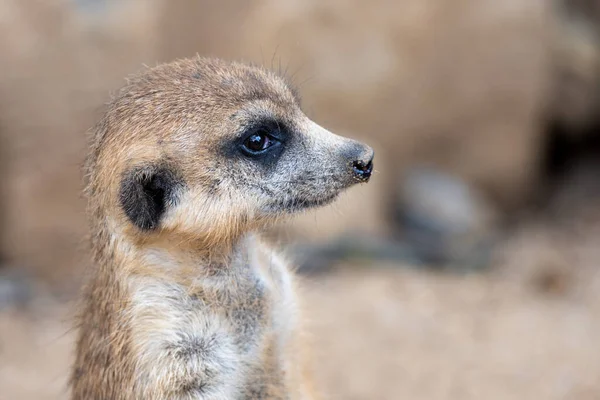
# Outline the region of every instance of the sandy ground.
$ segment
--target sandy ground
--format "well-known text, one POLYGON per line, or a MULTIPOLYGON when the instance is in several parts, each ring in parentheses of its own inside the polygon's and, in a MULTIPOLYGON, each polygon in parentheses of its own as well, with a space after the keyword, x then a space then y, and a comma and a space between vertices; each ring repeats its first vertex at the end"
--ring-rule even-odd
POLYGON ((598 316, 599 303, 581 299, 556 299, 524 292, 508 282, 497 282, 480 276, 463 279, 435 277, 414 273, 391 271, 385 273, 373 274, 351 272, 339 277, 330 277, 316 289, 310 299, 316 325, 319 383, 333 399, 600 399, 600 349, 596 341, 600 326, 598 316))
MULTIPOLYGON (((597 338, 600 334, 600 275, 596 267, 600 252, 594 244, 600 236, 574 228, 555 230, 533 225, 522 231, 505 246, 503 266, 484 274, 445 275, 391 265, 366 267, 342 266, 333 273, 307 279, 304 286, 307 311, 313 336, 318 384, 330 399, 514 399, 600 399, 600 347, 597 338)), ((27 311, 6 311, 0 314, 0 399, 66 399, 65 385, 72 348, 73 333, 69 331, 70 306, 41 299, 27 311)))

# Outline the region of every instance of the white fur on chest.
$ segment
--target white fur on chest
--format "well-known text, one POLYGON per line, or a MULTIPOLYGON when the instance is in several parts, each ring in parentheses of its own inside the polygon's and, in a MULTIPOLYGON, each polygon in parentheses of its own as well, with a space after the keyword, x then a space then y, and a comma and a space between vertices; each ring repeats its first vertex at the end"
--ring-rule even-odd
MULTIPOLYGON (((174 399, 234 399, 240 397, 254 368, 269 340, 275 339, 277 352, 282 355, 290 339, 296 316, 296 307, 291 276, 283 262, 257 242, 245 245, 252 251, 236 255, 232 263, 210 274, 202 274, 202 265, 191 288, 153 277, 130 277, 131 304, 128 309, 132 332, 134 358, 136 362, 137 380, 140 384, 140 396, 152 397, 152 389, 144 389, 146 384, 157 386, 156 392, 167 393, 174 399)), ((179 267, 176 260, 159 251, 149 251, 144 260, 168 271, 179 267)), ((282 358, 280 364, 282 369, 288 369, 282 358)))

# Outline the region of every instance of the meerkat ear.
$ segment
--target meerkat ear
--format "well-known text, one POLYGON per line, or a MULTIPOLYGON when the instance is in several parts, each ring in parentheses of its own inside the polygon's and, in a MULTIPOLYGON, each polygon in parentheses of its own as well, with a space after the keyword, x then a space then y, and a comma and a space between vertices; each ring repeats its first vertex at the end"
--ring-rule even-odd
POLYGON ((174 204, 176 200, 176 190, 178 182, 173 173, 169 168, 152 166, 148 167, 136 168, 126 173, 121 182, 119 197, 121 205, 125 213, 134 225, 143 230, 153 230, 157 228, 161 218, 167 207, 174 204))

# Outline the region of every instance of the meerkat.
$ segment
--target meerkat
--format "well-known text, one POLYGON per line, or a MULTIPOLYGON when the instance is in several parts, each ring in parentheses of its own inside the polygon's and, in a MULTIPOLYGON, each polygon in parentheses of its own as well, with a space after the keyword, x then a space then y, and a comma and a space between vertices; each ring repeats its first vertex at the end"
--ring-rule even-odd
POLYGON ((283 217, 332 202, 345 187, 369 181, 373 166, 373 149, 356 141, 337 136, 308 119, 301 110, 298 95, 282 78, 262 68, 198 57, 157 66, 131 78, 112 100, 91 135, 91 147, 86 164, 87 189, 95 267, 83 294, 71 388, 73 400, 144 399, 314 399, 308 364, 302 342, 302 318, 293 276, 285 261, 262 242, 257 232, 283 217))

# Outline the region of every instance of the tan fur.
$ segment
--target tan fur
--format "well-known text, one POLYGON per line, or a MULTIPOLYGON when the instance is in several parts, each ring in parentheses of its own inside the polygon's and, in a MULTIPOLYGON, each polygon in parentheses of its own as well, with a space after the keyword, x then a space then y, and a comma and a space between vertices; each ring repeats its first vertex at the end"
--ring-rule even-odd
POLYGON ((118 93, 92 135, 91 151, 87 162, 89 210, 96 267, 84 292, 72 386, 72 399, 314 399, 304 347, 300 308, 293 277, 283 260, 260 241, 253 232, 306 205, 331 201, 340 191, 358 181, 347 160, 370 161, 373 152, 369 148, 326 131, 304 116, 299 108, 297 96, 277 76, 258 68, 198 58, 160 66, 132 78, 126 87, 118 93), (129 176, 139 177, 158 165, 172 171, 177 181, 176 196, 169 197, 157 228, 143 229, 126 211, 122 190, 129 176), (285 141, 285 152, 268 168, 237 155, 228 155, 229 143, 254 120, 269 118, 293 131, 294 142, 285 141))

